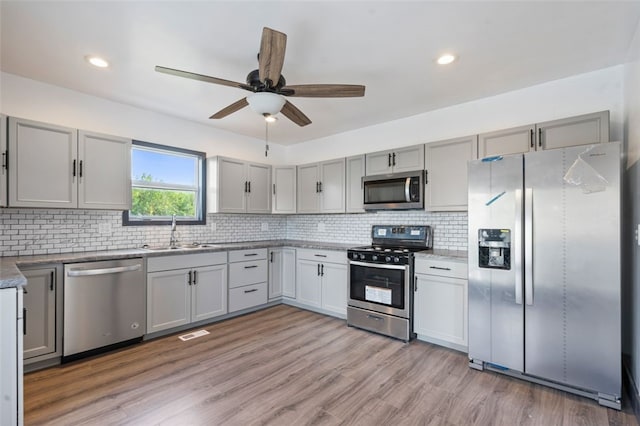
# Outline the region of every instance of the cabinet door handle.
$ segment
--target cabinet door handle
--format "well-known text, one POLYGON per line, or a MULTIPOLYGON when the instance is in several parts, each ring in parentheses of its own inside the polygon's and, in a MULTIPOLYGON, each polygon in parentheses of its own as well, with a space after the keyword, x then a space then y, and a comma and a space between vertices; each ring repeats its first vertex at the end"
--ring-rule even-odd
POLYGON ((189 271, 188 274, 188 285, 192 285, 192 271, 189 271))
POLYGON ((80 160, 79 163, 79 177, 82 178, 83 176, 83 160, 80 160))
POLYGON ((3 174, 4 174, 8 167, 7 166, 7 151, 4 151, 2 154, 2 164, 3 174))
POLYGON ((320 264, 318 264, 317 267, 317 276, 320 276, 320 264))
POLYGON ((449 271, 451 270, 451 268, 445 267, 430 266, 430 269, 444 270, 449 271))
POLYGON ((277 194, 276 193, 276 186, 277 185, 273 184, 273 195, 277 194))
POLYGON ((192 280, 193 285, 196 285, 197 283, 197 272, 195 269, 193 272, 193 282, 192 280))
POLYGON ((247 193, 247 183, 249 182, 245 181, 244 184, 244 192, 247 193))
POLYGON ((249 181, 248 184, 248 193, 252 192, 251 191, 251 181, 249 181))
POLYGON ((425 185, 428 184, 428 170, 425 170, 425 185))
POLYGON ((324 266, 325 265, 321 264, 321 274, 319 275, 324 276, 324 266))
POLYGON ((539 128, 538 131, 538 147, 542 147, 542 128, 539 128))
POLYGON ((26 335, 27 333, 27 309, 23 307, 23 335, 26 335))
POLYGON ((417 281, 418 283, 417 279, 417 276, 414 276, 414 292, 417 292, 418 290, 417 281))
POLYGON ((319 192, 322 192, 323 190, 322 186, 322 182, 319 182, 319 192))
POLYGON ((51 275, 50 286, 49 284, 50 291, 54 291, 54 279, 55 279, 54 275, 54 271, 51 271, 51 275))
POLYGON ((392 160, 392 165, 395 166, 396 164, 396 155, 395 151, 392 155, 393 161, 392 160))
POLYGON ((271 252, 270 255, 270 263, 273 263, 273 252, 271 252))
POLYGON ((72 176, 75 177, 76 177, 76 161, 74 158, 72 168, 72 176))
POLYGON ((530 129, 530 147, 533 148, 534 148, 535 144, 534 139, 534 130, 532 129, 530 129))
POLYGON ((256 268, 259 266, 257 265, 251 265, 249 266, 245 266, 244 269, 251 269, 256 268))
POLYGON ((389 153, 388 156, 388 167, 391 167, 392 163, 391 165, 391 153, 389 153))
POLYGON ((244 292, 245 294, 255 292, 259 290, 256 289, 252 289, 250 290, 244 290, 244 292))

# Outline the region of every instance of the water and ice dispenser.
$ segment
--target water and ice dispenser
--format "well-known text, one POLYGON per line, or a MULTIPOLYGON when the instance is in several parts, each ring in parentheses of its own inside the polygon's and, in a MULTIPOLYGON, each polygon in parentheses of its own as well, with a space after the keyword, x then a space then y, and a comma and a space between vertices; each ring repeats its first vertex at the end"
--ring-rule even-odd
POLYGON ((511 231, 507 229, 479 229, 478 234, 479 268, 505 269, 507 270, 511 269, 511 231))

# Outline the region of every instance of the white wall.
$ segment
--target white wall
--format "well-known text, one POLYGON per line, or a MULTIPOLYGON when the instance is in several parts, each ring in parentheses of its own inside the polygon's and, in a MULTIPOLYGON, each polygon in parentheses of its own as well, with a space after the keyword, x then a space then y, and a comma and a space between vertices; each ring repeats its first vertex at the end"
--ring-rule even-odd
POLYGON ((628 61, 624 67, 624 136, 626 160, 626 169, 624 174, 623 211, 623 237, 622 241, 623 261, 623 351, 634 380, 636 387, 640 385, 640 248, 637 243, 635 233, 640 223, 640 23, 629 51, 628 61))
POLYGON ((208 156, 221 155, 253 161, 274 164, 282 161, 284 157, 284 147, 270 143, 269 157, 264 157, 264 141, 238 135, 193 122, 107 100, 75 91, 6 73, 0 73, 0 112, 12 116, 136 139, 161 144, 180 147, 205 152, 208 156))
POLYGON ((604 110, 610 110, 612 140, 620 140, 622 136, 623 106, 622 96, 623 66, 621 65, 546 83, 507 93, 445 108, 402 119, 306 142, 288 147, 286 154, 287 162, 299 164, 428 142, 480 133, 604 110))

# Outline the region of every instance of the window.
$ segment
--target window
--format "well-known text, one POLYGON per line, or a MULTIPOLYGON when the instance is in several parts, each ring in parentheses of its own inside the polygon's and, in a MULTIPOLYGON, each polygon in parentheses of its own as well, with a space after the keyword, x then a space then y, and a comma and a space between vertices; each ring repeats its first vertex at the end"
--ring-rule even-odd
POLYGON ((123 213, 123 225, 148 225, 171 224, 172 214, 177 216, 178 224, 205 224, 205 153, 178 148, 165 146, 139 141, 133 141, 131 157, 132 171, 132 209, 123 213))

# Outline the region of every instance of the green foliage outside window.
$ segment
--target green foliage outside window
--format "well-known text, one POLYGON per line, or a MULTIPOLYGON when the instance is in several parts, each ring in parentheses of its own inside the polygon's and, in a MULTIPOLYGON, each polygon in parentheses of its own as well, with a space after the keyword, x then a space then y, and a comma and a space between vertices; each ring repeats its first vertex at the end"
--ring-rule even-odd
MULTIPOLYGON (((170 216, 174 214, 180 217, 196 217, 196 194, 191 191, 184 191, 134 187, 132 190, 132 207, 130 211, 131 216, 145 217, 156 216, 170 216)), ((153 182, 153 177, 147 174, 143 174, 139 180, 147 182, 153 182)))

